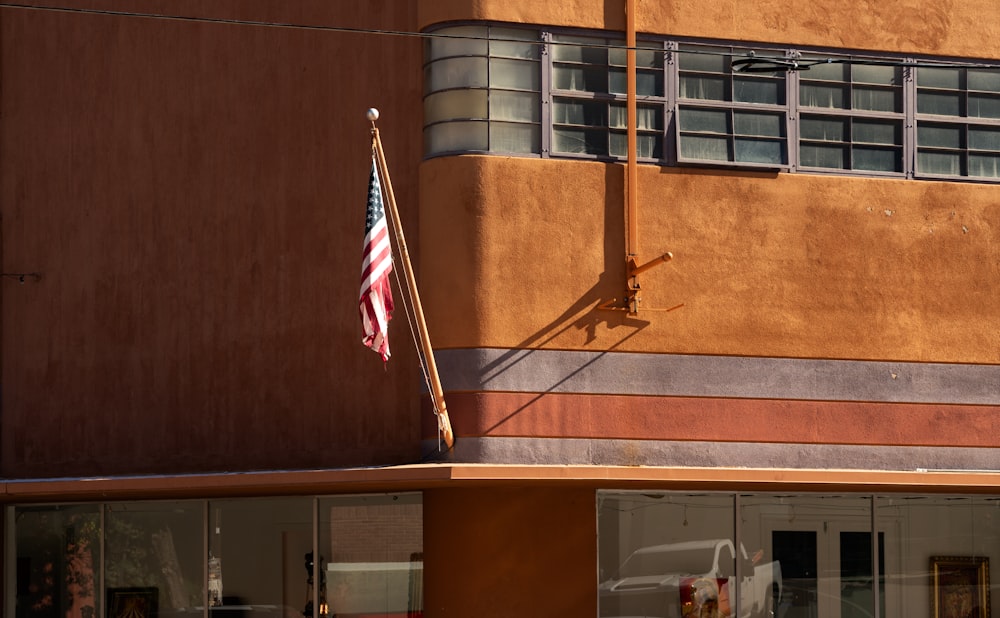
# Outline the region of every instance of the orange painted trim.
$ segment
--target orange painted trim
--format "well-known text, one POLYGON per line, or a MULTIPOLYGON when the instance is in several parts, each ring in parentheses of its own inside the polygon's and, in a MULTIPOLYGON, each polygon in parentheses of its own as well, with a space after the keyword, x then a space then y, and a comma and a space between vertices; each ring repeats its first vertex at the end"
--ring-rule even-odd
POLYGON ((1000 426, 1000 406, 774 400, 569 394, 495 393, 451 393, 447 395, 456 435, 494 437, 532 437, 781 443, 959 447, 996 447, 1000 426))
POLYGON ((154 477, 130 477, 82 479, 44 479, 0 484, 0 502, 9 504, 154 499, 182 499, 308 495, 417 491, 424 489, 516 486, 585 487, 596 489, 645 489, 678 490, 690 489, 730 491, 838 491, 948 493, 997 493, 1000 489, 1000 471, 891 471, 609 466, 561 466, 446 464, 421 464, 380 468, 154 477))

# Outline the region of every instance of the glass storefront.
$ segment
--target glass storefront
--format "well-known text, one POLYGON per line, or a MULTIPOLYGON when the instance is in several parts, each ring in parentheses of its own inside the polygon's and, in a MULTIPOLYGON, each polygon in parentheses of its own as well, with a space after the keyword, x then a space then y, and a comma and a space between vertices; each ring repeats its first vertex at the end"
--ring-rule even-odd
POLYGON ((5 615, 21 618, 204 618, 313 618, 340 615, 418 616, 422 614, 423 531, 421 494, 411 493, 386 495, 131 502, 73 505, 16 506, 8 508, 7 564, 15 565, 13 577, 7 576, 5 615))
POLYGON ((992 618, 997 615, 990 603, 989 563, 1000 559, 1000 497, 902 495, 880 496, 849 495, 620 492, 598 493, 598 579, 599 615, 603 618, 631 616, 698 618, 992 618))

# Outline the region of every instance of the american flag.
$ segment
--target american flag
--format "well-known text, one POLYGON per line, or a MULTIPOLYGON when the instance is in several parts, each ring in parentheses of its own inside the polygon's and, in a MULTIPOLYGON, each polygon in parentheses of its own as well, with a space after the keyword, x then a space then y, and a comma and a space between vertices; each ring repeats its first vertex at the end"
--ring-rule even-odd
POLYGON ((383 202, 382 192, 374 158, 373 159, 369 183, 360 295, 360 311, 363 327, 363 344, 380 354, 384 362, 388 360, 390 355, 387 330, 393 307, 393 303, 389 275, 392 270, 392 257, 389 237, 383 202))

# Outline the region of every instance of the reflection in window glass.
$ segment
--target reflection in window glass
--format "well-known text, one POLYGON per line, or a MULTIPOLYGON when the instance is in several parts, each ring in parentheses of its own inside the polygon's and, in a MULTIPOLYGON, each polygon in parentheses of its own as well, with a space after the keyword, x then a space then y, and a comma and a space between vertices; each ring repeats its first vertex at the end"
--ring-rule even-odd
POLYGON ((681 615, 725 616, 732 612, 732 594, 735 590, 736 551, 734 541, 732 496, 646 493, 600 493, 598 499, 599 616, 604 617, 621 616, 675 617, 681 615))
POLYGON ((98 603, 102 586, 100 574, 101 557, 100 513, 97 505, 80 506, 21 507, 14 509, 15 534, 16 604, 16 618, 64 618, 71 616, 94 618, 101 615, 98 603))
POLYGON ((419 494, 347 496, 321 500, 319 506, 319 550, 323 567, 320 578, 325 582, 330 614, 336 616, 419 616, 423 609, 423 549, 422 500, 419 494))
POLYGON ((283 499, 227 500, 209 502, 209 559, 217 565, 219 574, 218 583, 212 585, 221 591, 221 608, 212 614, 225 618, 225 611, 248 613, 255 618, 301 618, 306 600, 311 598, 310 572, 307 565, 313 544, 313 502, 311 498, 289 498, 283 499))
POLYGON ((202 502, 128 502, 107 505, 105 521, 105 578, 109 593, 108 604, 113 604, 116 589, 139 587, 155 589, 160 613, 183 610, 203 605, 204 594, 203 577, 204 555, 204 514, 202 502))

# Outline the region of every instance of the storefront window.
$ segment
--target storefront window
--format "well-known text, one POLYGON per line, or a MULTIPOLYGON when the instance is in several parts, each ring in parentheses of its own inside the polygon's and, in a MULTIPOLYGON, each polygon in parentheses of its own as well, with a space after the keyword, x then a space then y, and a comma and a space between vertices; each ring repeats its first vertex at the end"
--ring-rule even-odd
POLYGON ((208 503, 209 515, 209 565, 211 569, 209 586, 211 613, 214 618, 301 618, 306 604, 311 598, 307 557, 313 549, 313 499, 301 498, 213 501, 208 503))
POLYGON ((101 517, 99 507, 95 505, 44 507, 20 507, 13 510, 16 601, 15 615, 19 618, 95 618, 99 616, 101 547, 100 530, 101 517))
POLYGON ((599 531, 599 613, 601 617, 640 616, 659 617, 694 616, 709 618, 731 615, 737 558, 745 553, 734 544, 733 496, 697 494, 626 493, 622 494, 600 494, 598 519, 599 531))
POLYGON ((328 612, 334 616, 419 616, 423 609, 423 543, 422 502, 420 494, 347 496, 321 500, 319 504, 320 560, 317 564, 321 589, 320 605, 328 604, 328 612))
POLYGON ((989 565, 1000 559, 1000 498, 967 496, 756 494, 702 496, 680 493, 598 492, 600 617, 633 616, 739 618, 992 618, 989 565), (737 547, 737 560, 728 567, 708 550, 714 541, 716 547, 737 547), (703 560, 680 560, 680 548, 702 550, 703 560), (718 603, 701 586, 706 578, 717 583, 718 603))
POLYGON ((161 616, 181 616, 193 612, 200 614, 196 608, 203 605, 204 506, 202 502, 133 502, 108 504, 105 511, 105 564, 106 602, 112 616, 120 615, 125 605, 141 602, 161 616))

